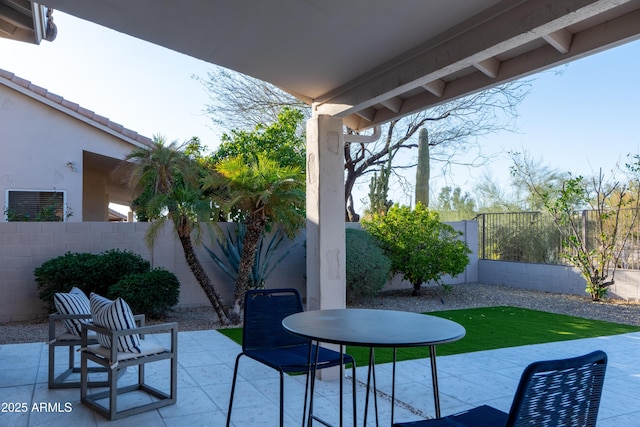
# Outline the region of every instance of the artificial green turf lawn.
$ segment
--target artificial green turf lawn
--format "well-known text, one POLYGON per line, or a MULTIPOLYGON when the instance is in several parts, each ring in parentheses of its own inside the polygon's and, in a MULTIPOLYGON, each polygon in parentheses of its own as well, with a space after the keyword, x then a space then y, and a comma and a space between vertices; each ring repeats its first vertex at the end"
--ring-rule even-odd
MULTIPOLYGON (((427 314, 453 320, 466 328, 466 336, 458 341, 437 346, 437 355, 450 355, 485 350, 577 339, 619 334, 640 331, 640 327, 588 319, 571 316, 513 307, 503 306, 432 312, 427 314)), ((430 351, 425 347, 397 349, 397 361, 428 357, 430 351)), ((369 348, 348 346, 346 352, 356 359, 357 366, 367 366, 369 348)), ((385 363, 392 361, 392 349, 376 348, 375 353, 376 363, 385 363)), ((218 330, 241 345, 242 339, 242 328, 231 328, 218 330)))

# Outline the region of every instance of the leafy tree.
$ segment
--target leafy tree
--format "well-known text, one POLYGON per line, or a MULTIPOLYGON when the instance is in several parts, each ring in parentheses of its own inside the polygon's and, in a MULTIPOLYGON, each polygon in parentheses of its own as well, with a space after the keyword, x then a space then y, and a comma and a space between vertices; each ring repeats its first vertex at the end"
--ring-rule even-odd
POLYGON ((468 192, 462 194, 462 190, 458 187, 453 189, 449 186, 445 186, 440 191, 437 202, 433 208, 433 210, 437 211, 442 219, 445 221, 450 221, 469 220, 476 216, 475 207, 475 202, 468 192))
POLYGON ((413 286, 413 295, 419 295, 422 282, 435 281, 443 286, 442 277, 447 274, 454 277, 463 272, 469 261, 468 255, 471 251, 464 242, 458 239, 462 234, 448 225, 441 222, 437 213, 429 210, 419 202, 413 211, 410 207, 394 205, 385 215, 374 214, 372 220, 363 220, 363 227, 377 238, 387 255, 391 260, 391 272, 396 273, 401 273, 404 279, 409 281, 413 286))
POLYGON ((518 173, 512 174, 512 185, 521 197, 521 203, 524 210, 538 211, 543 209, 545 205, 545 193, 549 198, 560 193, 563 184, 570 174, 559 171, 544 164, 542 158, 535 159, 527 152, 522 153, 510 152, 511 159, 523 173, 518 173))
POLYGON ((474 188, 473 191, 478 212, 489 213, 520 211, 525 210, 520 201, 515 198, 512 193, 508 191, 489 173, 485 172, 480 180, 474 188))
POLYGON ((484 173, 479 183, 474 188, 475 201, 479 212, 508 212, 531 211, 540 211, 544 209, 544 204, 539 194, 546 193, 558 193, 564 180, 568 178, 568 174, 544 164, 541 158, 533 158, 530 153, 507 152, 513 163, 518 163, 523 172, 530 176, 531 185, 518 174, 511 174, 511 180, 509 189, 500 186, 500 182, 488 173, 484 173))
POLYGON ((258 154, 255 160, 251 161, 243 156, 229 157, 218 162, 215 167, 216 173, 211 175, 204 186, 212 189, 222 196, 221 202, 226 212, 238 211, 246 228, 236 282, 235 296, 231 316, 233 321, 240 321, 243 298, 251 283, 251 275, 259 242, 267 226, 274 223, 280 223, 290 239, 304 223, 305 217, 303 206, 305 201, 304 174, 297 166, 283 166, 277 161, 262 154, 258 154))
POLYGON ((634 230, 640 210, 640 156, 636 155, 633 162, 626 165, 630 176, 626 184, 614 178, 606 180, 601 170, 597 176, 587 179, 581 176, 566 178, 559 192, 553 192, 536 187, 529 171, 516 161, 511 171, 529 185, 531 192, 536 194, 542 201, 546 210, 550 213, 563 238, 563 257, 570 263, 579 269, 586 282, 586 291, 595 302, 606 295, 608 286, 614 283, 615 273, 626 245, 634 230), (592 216, 588 211, 579 212, 586 207, 592 212, 592 216))
POLYGON ((297 167, 302 171, 306 171, 305 140, 301 131, 303 118, 303 113, 299 110, 284 107, 277 115, 276 120, 267 125, 261 123, 256 125, 252 131, 242 130, 233 130, 228 134, 223 134, 220 145, 209 160, 213 165, 226 158, 241 156, 248 161, 256 161, 258 156, 262 155, 278 161, 281 166, 288 166, 297 167))
MULTIPOLYGON (((347 142, 344 146, 345 166, 345 218, 356 218, 353 202, 353 193, 356 183, 386 167, 390 157, 394 157, 397 161, 393 164, 394 180, 404 182, 400 171, 416 167, 417 160, 408 155, 394 156, 399 151, 409 153, 418 146, 413 135, 429 122, 429 147, 431 163, 441 163, 445 174, 448 165, 456 164, 456 155, 467 151, 474 147, 479 148, 475 142, 478 137, 509 128, 513 118, 517 116, 516 107, 528 93, 529 81, 519 80, 499 86, 437 106, 428 110, 391 122, 385 126, 382 137, 378 142, 367 144, 347 142)), ((253 130, 257 124, 273 122, 279 112, 286 107, 301 109, 305 117, 310 116, 310 107, 291 95, 265 82, 218 68, 208 73, 208 79, 197 78, 209 92, 211 102, 206 105, 206 110, 217 124, 253 130)), ((485 162, 480 154, 470 166, 480 166, 485 162)))
POLYGON ((152 148, 136 148, 125 158, 133 165, 126 168, 129 187, 135 190, 142 190, 141 196, 133 203, 148 217, 154 220, 146 236, 147 244, 152 246, 158 233, 166 221, 171 221, 181 244, 187 264, 207 296, 223 325, 229 324, 229 319, 224 309, 223 300, 203 268, 195 252, 191 235, 199 236, 201 220, 210 225, 211 211, 211 203, 204 196, 199 182, 202 175, 202 168, 184 153, 183 148, 175 141, 168 144, 162 136, 154 136, 152 148))

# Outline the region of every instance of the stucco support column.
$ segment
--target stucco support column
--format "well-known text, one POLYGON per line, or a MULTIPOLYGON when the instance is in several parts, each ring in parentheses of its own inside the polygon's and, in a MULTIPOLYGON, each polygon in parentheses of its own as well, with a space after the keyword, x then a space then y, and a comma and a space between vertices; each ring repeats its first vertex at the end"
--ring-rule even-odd
POLYGON ((343 124, 341 118, 325 115, 317 115, 307 121, 307 185, 306 189, 307 235, 307 310, 346 308, 346 290, 344 200, 344 183, 343 124))

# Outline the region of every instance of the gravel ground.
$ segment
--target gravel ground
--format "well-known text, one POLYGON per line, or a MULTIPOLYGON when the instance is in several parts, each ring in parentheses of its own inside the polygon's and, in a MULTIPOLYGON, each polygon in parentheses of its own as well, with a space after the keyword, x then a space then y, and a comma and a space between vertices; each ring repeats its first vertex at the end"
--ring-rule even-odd
MULTIPOLYGON (((386 292, 380 296, 364 303, 353 305, 354 308, 372 308, 419 312, 449 310, 474 307, 499 306, 507 305, 620 323, 640 326, 640 304, 614 300, 603 302, 592 302, 588 296, 579 296, 545 293, 502 286, 475 284, 454 285, 452 291, 444 291, 439 285, 423 288, 421 297, 412 297, 409 290, 386 292)), ((159 321, 147 321, 148 324, 172 321, 177 321, 181 331, 212 329, 220 328, 212 308, 179 309, 159 321)), ((0 344, 47 341, 47 321, 32 322, 16 322, 0 325, 0 344)))

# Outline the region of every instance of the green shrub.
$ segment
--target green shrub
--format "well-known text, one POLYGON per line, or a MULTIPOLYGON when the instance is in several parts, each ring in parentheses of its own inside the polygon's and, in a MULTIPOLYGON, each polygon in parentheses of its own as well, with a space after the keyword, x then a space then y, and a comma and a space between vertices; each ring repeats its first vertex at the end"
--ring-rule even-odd
POLYGON ((110 288, 108 297, 113 299, 119 297, 123 298, 129 305, 135 314, 144 314, 153 318, 158 318, 169 309, 177 304, 179 296, 179 289, 180 285, 177 278, 173 273, 161 268, 155 268, 148 272, 129 275, 123 278, 110 288))
POLYGON ((379 247, 375 238, 367 232, 363 230, 347 228, 346 233, 346 287, 347 301, 351 303, 356 301, 375 296, 381 291, 388 278, 391 266, 391 262, 388 257, 384 255, 383 250, 379 247))
POLYGON ((107 295, 111 286, 123 278, 131 274, 144 273, 149 272, 151 268, 150 262, 144 259, 139 255, 128 250, 123 251, 115 249, 106 251, 100 254, 99 259, 97 277, 95 279, 95 287, 93 291, 101 295, 107 295))
POLYGON ((38 284, 39 294, 40 299, 47 303, 50 311, 55 311, 53 300, 54 293, 59 292, 69 292, 74 285, 86 292, 90 287, 93 280, 93 271, 95 270, 98 255, 89 253, 73 253, 67 252, 66 254, 49 260, 34 270, 35 279, 38 284))
POLYGON ((137 273, 148 272, 150 268, 150 263, 131 251, 110 250, 100 254, 82 253, 69 253, 49 260, 34 270, 35 279, 38 285, 40 299, 46 303, 51 312, 55 311, 53 300, 54 292, 69 292, 74 285, 87 293, 94 292, 101 295, 106 295, 110 287, 126 275, 137 273))
POLYGON ((404 279, 409 281, 414 286, 413 295, 419 295, 422 283, 432 281, 438 283, 447 288, 442 279, 447 274, 454 277, 463 272, 469 263, 468 255, 472 252, 465 243, 458 238, 463 234, 450 226, 441 222, 437 213, 418 202, 413 209, 407 206, 394 205, 385 215, 374 214, 371 220, 362 220, 363 225, 380 243, 392 262, 392 273, 401 273, 404 279))

